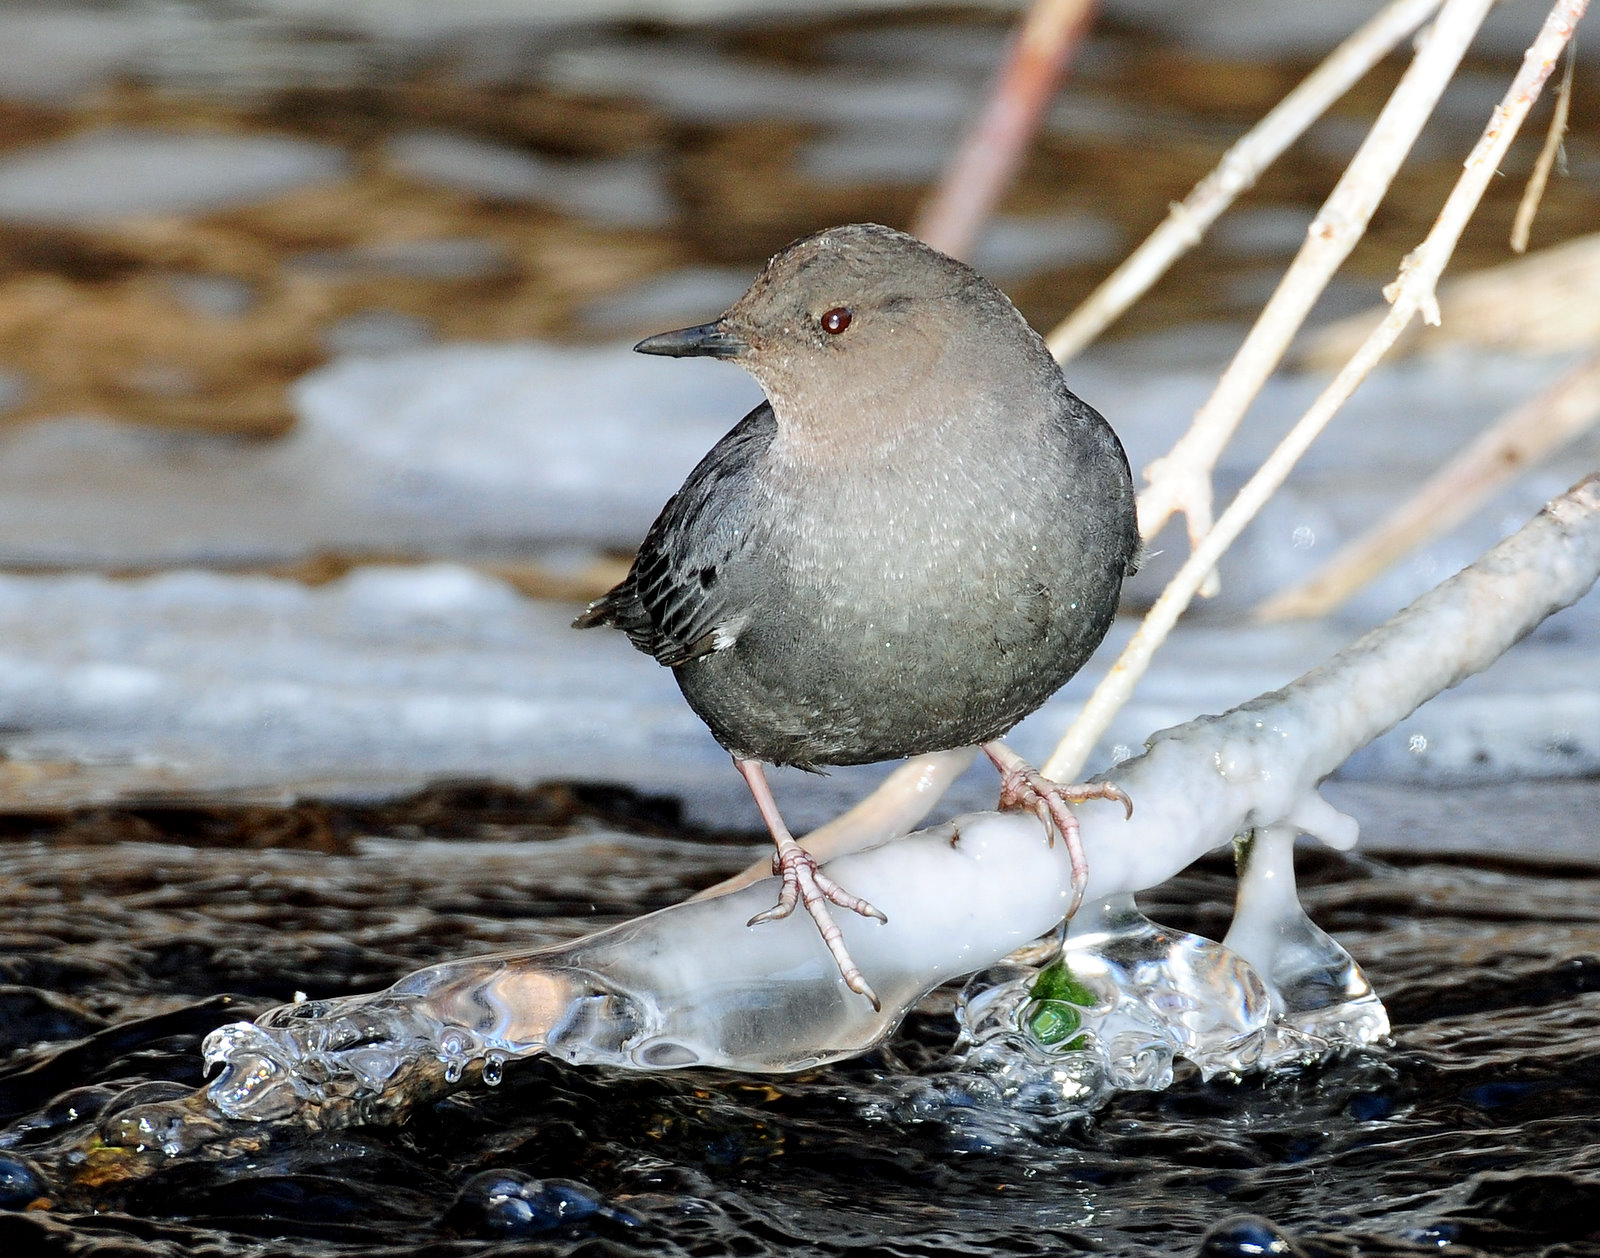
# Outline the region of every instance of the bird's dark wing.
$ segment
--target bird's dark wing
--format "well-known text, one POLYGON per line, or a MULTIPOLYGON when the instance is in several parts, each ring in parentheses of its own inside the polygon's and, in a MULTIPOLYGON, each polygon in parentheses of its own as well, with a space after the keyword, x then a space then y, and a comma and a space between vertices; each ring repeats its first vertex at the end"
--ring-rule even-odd
POLYGON ((749 604, 725 578, 728 564, 754 543, 750 471, 764 457, 776 431, 771 406, 765 402, 750 413, 710 451, 666 505, 647 534, 627 578, 589 606, 573 624, 580 628, 611 624, 627 633, 637 648, 674 667, 732 644, 751 613, 749 604))

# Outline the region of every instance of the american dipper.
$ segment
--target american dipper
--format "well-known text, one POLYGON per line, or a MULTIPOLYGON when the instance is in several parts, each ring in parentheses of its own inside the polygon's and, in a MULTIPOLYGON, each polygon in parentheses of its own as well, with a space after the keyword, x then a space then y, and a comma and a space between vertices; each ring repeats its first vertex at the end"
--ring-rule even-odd
POLYGON ((863 223, 833 228, 794 242, 772 258, 744 295, 715 322, 649 337, 634 348, 646 354, 734 359, 754 376, 768 397, 706 454, 649 529, 627 578, 580 615, 575 626, 614 625, 664 665, 744 776, 776 844, 774 871, 784 878, 779 902, 750 924, 787 916, 803 901, 851 989, 878 1001, 849 956, 828 903, 883 920, 882 914, 829 879, 786 829, 766 780, 762 762, 808 768, 876 762, 977 743, 1002 772, 1001 807, 1029 807, 1061 830, 1072 856, 1075 910, 1088 873, 1069 800, 1124 796, 1109 784, 1062 786, 1044 779, 998 739, 1072 677, 1103 639, 1139 550, 1132 482, 1123 447, 1101 416, 1072 393, 1044 343, 1003 293, 969 267, 896 230, 863 223))

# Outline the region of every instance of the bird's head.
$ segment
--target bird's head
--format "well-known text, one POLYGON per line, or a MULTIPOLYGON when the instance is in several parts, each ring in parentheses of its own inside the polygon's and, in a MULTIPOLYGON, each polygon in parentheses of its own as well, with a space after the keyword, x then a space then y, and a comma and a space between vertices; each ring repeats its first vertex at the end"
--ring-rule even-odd
POLYGON ((722 357, 739 363, 762 384, 782 424, 788 414, 809 423, 851 398, 855 414, 868 406, 875 414, 925 413, 934 401, 928 395, 962 379, 981 387, 989 376, 1026 376, 1028 362, 1039 360, 1043 345, 1004 295, 969 267, 896 230, 872 223, 831 228, 794 242, 772 258, 744 295, 714 322, 646 338, 634 348, 646 354, 722 357))

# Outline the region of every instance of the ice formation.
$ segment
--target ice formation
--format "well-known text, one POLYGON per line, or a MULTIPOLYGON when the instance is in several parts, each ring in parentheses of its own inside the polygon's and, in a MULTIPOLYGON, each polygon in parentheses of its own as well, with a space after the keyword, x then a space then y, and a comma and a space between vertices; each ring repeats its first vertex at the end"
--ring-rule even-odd
MULTIPOLYGON (((1396 617, 1282 690, 1154 736, 1144 754, 1117 767, 1116 780, 1139 804, 1132 821, 1103 801, 1080 808, 1090 868, 1089 900, 1068 934, 1069 999, 1051 997, 1040 975, 1016 966, 968 988, 963 1013, 967 1069, 988 1082, 997 1101, 1033 1109, 1092 1104, 1111 1087, 1164 1087, 1178 1055, 1212 1075, 1315 1056, 1332 1047, 1369 1043, 1388 1032, 1387 1017, 1353 960, 1305 918, 1293 890, 1292 841, 1301 832, 1343 849, 1356 841, 1356 825, 1321 799, 1316 784, 1353 750, 1434 694, 1491 663, 1554 611, 1582 596, 1600 573, 1600 474, 1551 504, 1532 523, 1396 617), (1238 915, 1224 945, 1162 928, 1139 915, 1131 897, 1236 836, 1246 836, 1238 915), (1072 1005, 1067 1033, 1039 1035, 1040 1002, 1072 1005)), ((920 994, 951 976, 989 964, 1051 925, 1066 901, 1063 853, 1041 843, 1031 816, 981 814, 839 859, 835 873, 887 910, 890 923, 847 922, 847 943, 884 1003, 879 1013, 846 990, 816 938, 792 921, 752 930, 744 922, 773 892, 764 885, 674 907, 563 946, 430 967, 375 995, 296 1004, 215 1031, 204 1046, 208 1064, 222 1069, 205 1094, 225 1116, 331 1126, 395 1115, 475 1074, 493 1082, 509 1059, 546 1052, 574 1061, 653 1070, 709 1064, 747 1070, 797 1070, 861 1050, 882 1038, 920 994)), ((922 1103, 939 1106, 934 1083, 922 1103)))

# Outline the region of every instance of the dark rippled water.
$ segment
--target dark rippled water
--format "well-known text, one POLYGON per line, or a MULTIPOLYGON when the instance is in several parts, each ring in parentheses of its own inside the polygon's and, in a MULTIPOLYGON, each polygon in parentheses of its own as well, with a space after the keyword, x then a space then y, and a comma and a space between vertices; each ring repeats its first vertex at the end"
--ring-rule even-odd
MULTIPOLYGON (((1395 1021, 1393 1046, 1282 1077, 1208 1084, 1183 1075, 1168 1093, 1123 1095, 1092 1119, 1042 1133, 1010 1132, 1003 1120, 936 1121, 906 1117, 909 1073, 933 1065, 952 1039, 949 993, 932 996, 886 1049, 864 1060, 793 1079, 705 1073, 652 1077, 513 1063, 500 1086, 456 1094, 396 1128, 357 1129, 333 1136, 281 1130, 223 1160, 156 1159, 153 1174, 127 1179, 93 1163, 64 1168, 60 1152, 129 1104, 185 1093, 201 1084, 198 1044, 209 1029, 294 997, 369 991, 432 959, 559 938, 670 901, 744 863, 749 846, 674 838, 668 813, 641 802, 554 790, 525 795, 469 789, 376 809, 161 810, 4 821, 0 911, 0 1254, 297 1255, 567 1253, 1189 1254, 1343 1253, 1600 1253, 1600 866, 1307 856, 1301 877, 1309 910, 1367 966, 1395 1021)), ((1155 918, 1220 938, 1231 902, 1231 876, 1216 863, 1143 897, 1155 918)))

